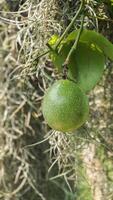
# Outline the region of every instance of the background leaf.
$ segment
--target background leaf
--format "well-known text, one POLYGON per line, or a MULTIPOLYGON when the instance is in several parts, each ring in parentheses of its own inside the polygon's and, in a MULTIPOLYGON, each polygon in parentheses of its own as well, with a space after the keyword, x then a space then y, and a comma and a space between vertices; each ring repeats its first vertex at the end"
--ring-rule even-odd
POLYGON ((61 46, 59 48, 63 47, 62 48, 59 54, 57 54, 57 53, 52 51, 50 54, 50 56, 54 65, 58 70, 62 70, 62 66, 68 54, 70 49, 71 49, 72 45, 71 42, 68 44, 59 45, 61 46))

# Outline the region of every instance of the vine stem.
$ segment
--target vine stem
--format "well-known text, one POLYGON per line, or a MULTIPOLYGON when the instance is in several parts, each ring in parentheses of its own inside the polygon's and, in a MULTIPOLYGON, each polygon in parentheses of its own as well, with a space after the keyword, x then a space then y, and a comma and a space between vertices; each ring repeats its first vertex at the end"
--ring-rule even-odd
POLYGON ((61 42, 64 38, 68 32, 71 28, 72 26, 75 22, 78 16, 81 12, 83 8, 84 4, 84 0, 82 0, 79 8, 76 14, 73 18, 71 22, 67 27, 64 32, 61 36, 57 43, 56 44, 54 48, 54 50, 56 50, 60 44, 61 42))
POLYGON ((63 65, 64 67, 68 65, 70 58, 73 53, 76 49, 81 35, 83 28, 84 19, 84 15, 82 15, 81 25, 79 31, 77 35, 77 37, 71 49, 68 54, 66 59, 63 65))

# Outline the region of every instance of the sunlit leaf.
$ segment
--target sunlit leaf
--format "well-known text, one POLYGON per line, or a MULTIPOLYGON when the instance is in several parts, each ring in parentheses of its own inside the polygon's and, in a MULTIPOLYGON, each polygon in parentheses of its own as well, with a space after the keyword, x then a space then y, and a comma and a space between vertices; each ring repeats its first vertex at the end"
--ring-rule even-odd
MULTIPOLYGON (((80 37, 80 42, 84 42, 90 45, 93 44, 98 48, 102 49, 100 50, 103 51, 104 55, 111 59, 112 61, 113 59, 113 44, 107 39, 102 35, 94 31, 90 30, 83 30, 83 31, 80 37)), ((71 32, 65 40, 65 43, 69 43, 71 41, 75 40, 79 30, 78 30, 71 32)))
POLYGON ((59 38, 59 36, 57 35, 53 35, 48 42, 48 44, 52 46, 53 45, 56 43, 59 38))

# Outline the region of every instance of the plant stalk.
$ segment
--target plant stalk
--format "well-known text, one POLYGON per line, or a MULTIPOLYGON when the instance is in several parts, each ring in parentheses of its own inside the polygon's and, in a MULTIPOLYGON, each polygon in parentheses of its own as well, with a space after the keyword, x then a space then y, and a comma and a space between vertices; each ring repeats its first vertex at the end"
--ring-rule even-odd
POLYGON ((84 20, 84 15, 82 15, 82 19, 80 28, 76 39, 71 49, 68 54, 66 59, 64 63, 64 66, 67 66, 69 62, 71 56, 76 49, 80 38, 81 32, 82 34, 84 20))

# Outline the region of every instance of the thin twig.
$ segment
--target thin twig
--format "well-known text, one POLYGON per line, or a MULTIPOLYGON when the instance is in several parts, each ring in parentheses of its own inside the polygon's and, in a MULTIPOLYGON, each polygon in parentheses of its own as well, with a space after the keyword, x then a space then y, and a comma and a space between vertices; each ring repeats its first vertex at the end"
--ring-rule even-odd
POLYGON ((39 59, 50 52, 50 50, 48 50, 38 56, 35 60, 38 60, 39 59))
POLYGON ((28 145, 27 145, 22 148, 30 148, 36 146, 45 142, 51 137, 53 137, 51 136, 55 133, 50 134, 47 138, 46 138, 38 142, 28 145))

